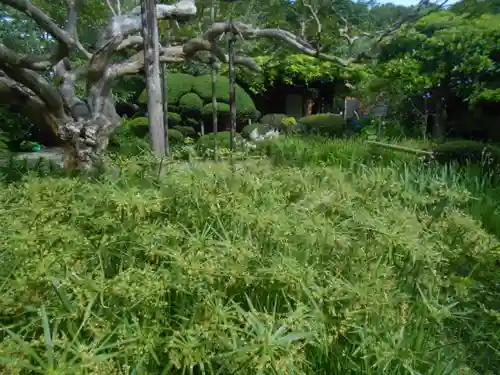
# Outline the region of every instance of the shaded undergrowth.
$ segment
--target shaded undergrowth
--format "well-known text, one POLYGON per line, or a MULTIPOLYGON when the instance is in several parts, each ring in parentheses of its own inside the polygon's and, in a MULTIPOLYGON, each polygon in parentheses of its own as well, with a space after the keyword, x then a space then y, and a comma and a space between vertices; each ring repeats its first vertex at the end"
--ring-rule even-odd
POLYGON ((168 164, 160 174, 157 165, 144 157, 113 160, 112 172, 91 180, 76 176, 59 177, 24 175, 17 182, 3 185, 0 194, 0 327, 1 374, 451 374, 494 373, 499 366, 500 333, 498 295, 499 269, 494 265, 499 256, 497 190, 494 180, 472 169, 429 166, 385 152, 380 156, 346 141, 310 143, 308 151, 302 141, 288 140, 269 156, 271 160, 240 162, 233 167, 225 163, 168 164))

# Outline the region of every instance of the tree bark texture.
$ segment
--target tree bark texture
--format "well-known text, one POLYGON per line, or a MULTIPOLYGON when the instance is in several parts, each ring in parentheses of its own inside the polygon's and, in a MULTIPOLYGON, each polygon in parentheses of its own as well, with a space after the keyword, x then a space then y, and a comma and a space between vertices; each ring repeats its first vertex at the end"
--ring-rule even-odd
POLYGON ((229 63, 229 96, 230 118, 230 129, 231 133, 230 142, 230 147, 231 151, 235 151, 236 125, 236 98, 235 75, 235 56, 234 45, 236 40, 234 31, 232 29, 229 33, 228 47, 229 63))
POLYGON ((143 0, 142 19, 143 25, 142 29, 144 48, 144 65, 146 74, 148 97, 148 108, 151 145, 153 151, 160 156, 165 156, 165 132, 163 120, 163 110, 161 86, 160 75, 159 48, 159 35, 158 30, 155 0, 143 0))

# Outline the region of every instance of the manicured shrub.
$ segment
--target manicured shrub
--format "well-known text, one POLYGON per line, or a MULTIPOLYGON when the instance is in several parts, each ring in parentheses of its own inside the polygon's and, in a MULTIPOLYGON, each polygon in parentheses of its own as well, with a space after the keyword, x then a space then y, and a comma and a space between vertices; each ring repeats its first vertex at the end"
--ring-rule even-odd
POLYGON ((117 153, 123 156, 130 157, 138 155, 151 150, 149 139, 147 136, 149 130, 147 123, 147 118, 137 118, 143 120, 138 120, 136 119, 127 121, 111 135, 109 144, 108 151, 117 153), (145 135, 141 136, 138 136, 131 131, 130 122, 135 120, 137 120, 135 124, 133 123, 132 129, 138 134, 142 134, 145 128, 145 135))
POLYGON ((149 119, 146 117, 136 117, 136 118, 129 120, 124 121, 122 125, 123 131, 128 132, 132 135, 137 137, 142 138, 147 136, 149 132, 149 119))
MULTIPOLYGON (((225 148, 230 149, 230 141, 231 133, 228 131, 222 131, 224 132, 213 133, 209 133, 199 138, 196 144, 198 150, 203 151, 210 149, 215 149, 215 142, 217 139, 217 144, 219 148, 225 148)), ((237 134, 235 140, 237 142, 241 142, 241 135, 237 134)))
MULTIPOLYGON (((228 104, 224 103, 219 103, 218 101, 217 106, 217 114, 222 116, 226 116, 229 115, 230 108, 228 104)), ((213 110, 212 103, 209 103, 204 106, 202 110, 202 115, 205 117, 212 116, 213 110)))
POLYGON ((173 127, 173 129, 178 131, 182 133, 184 137, 187 137, 194 138, 197 136, 197 132, 196 131, 193 127, 189 126, 175 126, 177 127, 173 127))
POLYGON ((182 121, 181 117, 178 113, 172 112, 168 112, 168 124, 169 128, 174 128, 172 127, 180 125, 181 121, 182 121))
MULTIPOLYGON (((186 94, 192 91, 195 77, 191 75, 182 73, 169 73, 167 77, 166 76, 168 88, 167 92, 168 94, 168 105, 177 105, 181 97, 186 94)), ((139 102, 143 104, 147 103, 148 97, 147 89, 144 89, 139 98, 139 102)))
POLYGON ((203 109, 203 100, 195 93, 187 93, 180 98, 178 107, 180 111, 184 117, 198 117, 203 109))
POLYGON ((179 130, 175 129, 168 129, 168 133, 169 143, 171 145, 178 145, 183 143, 184 141, 184 136, 179 130))
MULTIPOLYGON (((256 109, 252 99, 246 91, 238 85, 236 85, 236 97, 237 115, 239 120, 242 120, 250 118, 255 115, 256 109)), ((202 76, 196 77, 194 84, 193 91, 200 96, 205 103, 211 102, 212 98, 212 90, 211 75, 204 75, 202 76)), ((222 76, 218 76, 216 86, 216 98, 218 103, 229 103, 229 82, 227 77, 222 76)))
POLYGON ((334 137, 338 137, 343 135, 345 129, 343 116, 338 114, 316 114, 314 115, 306 116, 302 118, 298 121, 301 126, 301 131, 307 134, 313 134, 334 137))
POLYGON ((490 145, 480 142, 465 140, 459 140, 455 141, 449 141, 438 146, 433 149, 435 159, 441 163, 445 163, 456 162, 460 164, 465 164, 470 163, 483 166, 489 168, 496 169, 500 167, 500 148, 496 146, 490 145))

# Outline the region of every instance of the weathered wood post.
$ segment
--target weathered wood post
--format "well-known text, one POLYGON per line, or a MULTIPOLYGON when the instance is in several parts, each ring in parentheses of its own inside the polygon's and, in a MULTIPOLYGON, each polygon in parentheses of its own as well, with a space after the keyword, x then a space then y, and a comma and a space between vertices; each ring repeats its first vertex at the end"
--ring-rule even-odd
POLYGON ((150 136, 152 149, 158 155, 163 157, 165 154, 165 131, 163 121, 163 107, 162 103, 160 75, 159 52, 159 36, 158 32, 156 8, 155 0, 141 0, 142 29, 142 33, 144 45, 144 68, 146 75, 148 98, 148 107, 150 136))

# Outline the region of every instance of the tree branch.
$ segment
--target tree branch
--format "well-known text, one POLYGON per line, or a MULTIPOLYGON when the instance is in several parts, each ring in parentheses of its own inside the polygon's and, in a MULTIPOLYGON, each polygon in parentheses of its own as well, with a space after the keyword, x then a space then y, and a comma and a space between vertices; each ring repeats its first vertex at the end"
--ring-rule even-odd
POLYGON ((45 31, 49 33, 58 43, 56 50, 49 56, 33 56, 17 53, 9 49, 4 45, 0 43, 0 61, 21 68, 43 71, 51 68, 59 61, 65 57, 69 56, 71 50, 75 44, 75 40, 72 36, 75 32, 79 12, 81 3, 81 0, 69 0, 69 6, 70 4, 66 26, 64 30, 58 27, 53 20, 29 1, 21 0, 2 0, 2 3, 10 6, 25 14, 32 19, 45 31))
POLYGON ((63 103, 60 95, 51 83, 44 79, 41 75, 34 71, 22 68, 14 67, 4 64, 0 62, 0 69, 11 79, 21 84, 32 91, 36 95, 47 105, 47 108, 55 112, 63 113, 63 103))

